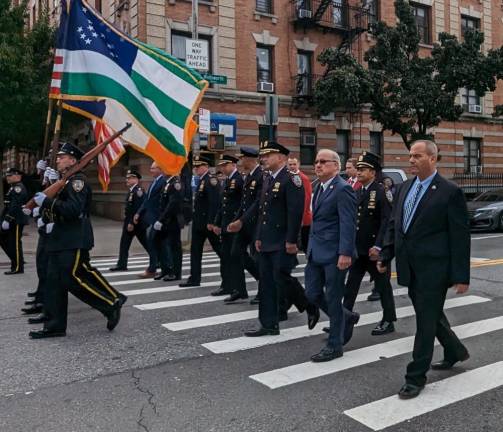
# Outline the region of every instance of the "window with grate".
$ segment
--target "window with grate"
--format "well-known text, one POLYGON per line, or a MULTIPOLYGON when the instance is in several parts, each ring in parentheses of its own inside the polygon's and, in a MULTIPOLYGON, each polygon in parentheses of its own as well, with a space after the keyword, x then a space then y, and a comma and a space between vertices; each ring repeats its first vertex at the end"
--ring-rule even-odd
POLYGON ((269 14, 273 14, 273 0, 256 0, 256 11, 269 14))
POLYGON ((482 143, 481 139, 474 138, 470 138, 464 137, 464 169, 465 173, 477 172, 481 164, 481 149, 482 143))
POLYGON ((272 65, 272 47, 268 46, 256 46, 256 57, 257 79, 258 82, 273 82, 272 65))
POLYGON ((297 65, 298 67, 297 72, 298 74, 296 84, 296 90, 295 88, 296 95, 303 96, 307 96, 312 94, 312 52, 298 51, 297 56, 297 65))

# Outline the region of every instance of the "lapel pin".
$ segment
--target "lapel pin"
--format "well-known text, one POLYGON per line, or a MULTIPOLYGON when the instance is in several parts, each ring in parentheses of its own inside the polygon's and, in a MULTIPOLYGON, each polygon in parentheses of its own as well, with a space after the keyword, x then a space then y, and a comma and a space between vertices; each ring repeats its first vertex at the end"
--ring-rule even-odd
POLYGON ((333 189, 334 186, 332 185, 330 185, 330 189, 333 189))
POLYGON ((437 189, 436 185, 433 185, 432 188, 432 190, 436 190, 437 189))

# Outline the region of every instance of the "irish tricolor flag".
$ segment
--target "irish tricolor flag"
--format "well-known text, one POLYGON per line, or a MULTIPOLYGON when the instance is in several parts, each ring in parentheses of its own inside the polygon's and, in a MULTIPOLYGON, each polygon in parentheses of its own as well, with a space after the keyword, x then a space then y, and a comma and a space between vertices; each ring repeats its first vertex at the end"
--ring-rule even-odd
POLYGON ((134 125, 123 135, 123 139, 135 148, 151 157, 169 174, 177 174, 185 162, 196 127, 193 116, 208 85, 197 72, 160 50, 133 39, 117 30, 82 0, 63 0, 61 20, 56 51, 50 97, 70 101, 80 101, 74 105, 74 110, 88 117, 105 123, 114 130, 119 130, 129 121, 134 125))

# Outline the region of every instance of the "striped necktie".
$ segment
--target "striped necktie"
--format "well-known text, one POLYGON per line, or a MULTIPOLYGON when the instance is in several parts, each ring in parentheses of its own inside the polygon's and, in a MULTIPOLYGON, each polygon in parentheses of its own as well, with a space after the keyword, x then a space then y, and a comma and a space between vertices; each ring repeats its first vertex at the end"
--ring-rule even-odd
POLYGON ((423 187, 421 183, 417 183, 416 189, 412 198, 407 201, 404 208, 403 217, 403 231, 406 232, 410 223, 414 213, 413 211, 415 207, 419 197, 421 191, 423 187))

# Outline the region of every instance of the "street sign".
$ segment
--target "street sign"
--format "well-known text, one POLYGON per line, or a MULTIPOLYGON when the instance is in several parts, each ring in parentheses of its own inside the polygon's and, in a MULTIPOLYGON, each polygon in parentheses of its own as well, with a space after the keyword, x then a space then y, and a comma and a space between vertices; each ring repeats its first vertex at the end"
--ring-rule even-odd
POLYGON ((210 134, 211 130, 210 114, 209 110, 203 108, 199 108, 199 132, 203 134, 210 134))
POLYGON ((226 85, 227 83, 227 76, 220 75, 216 75, 205 73, 201 74, 205 80, 212 84, 221 84, 226 85))
POLYGON ((186 39, 186 57, 185 61, 188 66, 197 70, 204 71, 209 71, 209 45, 207 40, 197 39, 186 39))

